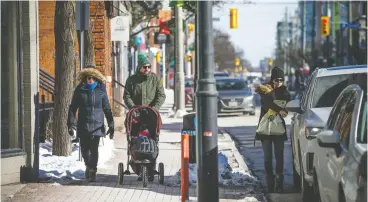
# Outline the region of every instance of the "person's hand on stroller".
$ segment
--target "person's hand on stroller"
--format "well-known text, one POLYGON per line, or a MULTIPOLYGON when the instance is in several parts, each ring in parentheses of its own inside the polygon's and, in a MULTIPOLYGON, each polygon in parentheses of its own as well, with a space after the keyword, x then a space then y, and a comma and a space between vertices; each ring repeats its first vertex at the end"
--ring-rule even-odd
POLYGON ((112 126, 110 126, 106 134, 107 135, 109 135, 109 138, 112 139, 114 138, 114 127, 112 126))

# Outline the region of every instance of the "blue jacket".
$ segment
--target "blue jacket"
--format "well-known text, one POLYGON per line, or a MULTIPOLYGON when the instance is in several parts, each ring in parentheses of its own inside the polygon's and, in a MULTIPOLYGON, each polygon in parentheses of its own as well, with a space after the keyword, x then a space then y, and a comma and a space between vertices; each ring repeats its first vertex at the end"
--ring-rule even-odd
POLYGON ((105 136, 104 117, 105 114, 108 123, 108 127, 114 127, 114 122, 113 117, 106 90, 106 85, 99 83, 93 91, 89 91, 87 84, 81 82, 76 88, 73 95, 72 102, 69 108, 68 121, 68 127, 76 127, 78 136, 85 134, 92 135, 101 136, 105 136), (78 109, 78 122, 76 119, 76 113, 78 109))

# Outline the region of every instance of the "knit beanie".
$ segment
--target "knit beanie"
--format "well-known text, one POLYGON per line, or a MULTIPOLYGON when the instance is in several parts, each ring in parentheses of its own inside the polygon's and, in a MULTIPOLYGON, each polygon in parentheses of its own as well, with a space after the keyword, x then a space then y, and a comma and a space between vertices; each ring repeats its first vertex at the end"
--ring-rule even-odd
POLYGON ((142 52, 138 54, 138 62, 136 71, 139 72, 142 66, 146 65, 150 65, 149 58, 148 60, 148 55, 144 53, 142 53, 142 52))
POLYGON ((273 80, 279 78, 284 78, 284 71, 278 67, 277 66, 273 68, 271 72, 271 80, 273 80))

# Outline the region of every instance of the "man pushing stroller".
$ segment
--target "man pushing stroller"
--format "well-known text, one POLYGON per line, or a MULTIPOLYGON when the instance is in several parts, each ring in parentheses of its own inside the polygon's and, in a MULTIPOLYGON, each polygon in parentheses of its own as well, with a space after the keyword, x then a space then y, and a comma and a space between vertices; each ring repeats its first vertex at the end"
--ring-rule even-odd
MULTIPOLYGON (((164 102, 166 98, 163 86, 155 73, 151 72, 151 66, 147 55, 143 53, 139 53, 138 58, 138 63, 135 74, 129 77, 126 82, 124 94, 123 98, 126 105, 129 109, 131 109, 137 106, 148 106, 153 108, 158 111, 164 102)), ((142 116, 147 115, 147 117, 142 117, 141 118, 149 119, 148 114, 149 113, 141 113, 142 116)), ((152 171, 148 179, 151 181, 153 180, 153 176, 152 171)), ((145 130, 145 128, 141 128, 141 132, 145 130)), ((138 179, 139 180, 143 179, 140 176, 138 179)))

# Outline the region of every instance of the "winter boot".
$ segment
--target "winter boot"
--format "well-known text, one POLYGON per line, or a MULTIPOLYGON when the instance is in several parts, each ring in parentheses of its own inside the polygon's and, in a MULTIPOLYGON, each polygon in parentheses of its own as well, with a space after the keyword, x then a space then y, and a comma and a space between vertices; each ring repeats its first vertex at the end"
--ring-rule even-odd
POLYGON ((268 191, 270 193, 274 192, 274 184, 275 178, 274 180, 274 175, 266 175, 266 179, 268 191))
POLYGON ((96 176, 97 170, 95 169, 90 169, 89 174, 89 181, 91 182, 95 182, 96 180, 96 176))
POLYGON ((90 169, 87 165, 85 171, 85 178, 88 179, 90 178, 89 171, 90 173, 90 169))
POLYGON ((275 191, 280 193, 284 191, 283 188, 284 175, 280 174, 279 174, 277 175, 276 176, 276 182, 275 191))

